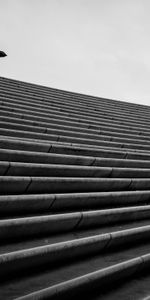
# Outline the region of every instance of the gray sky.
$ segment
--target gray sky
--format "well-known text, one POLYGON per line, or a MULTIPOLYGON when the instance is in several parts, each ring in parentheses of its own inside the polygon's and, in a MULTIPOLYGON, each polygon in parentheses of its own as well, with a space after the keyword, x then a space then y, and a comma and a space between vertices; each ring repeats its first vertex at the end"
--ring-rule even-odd
POLYGON ((0 59, 0 76, 8 77, 53 87, 105 97, 150 105, 150 0, 0 0, 0 49, 7 53, 8 57, 0 59))

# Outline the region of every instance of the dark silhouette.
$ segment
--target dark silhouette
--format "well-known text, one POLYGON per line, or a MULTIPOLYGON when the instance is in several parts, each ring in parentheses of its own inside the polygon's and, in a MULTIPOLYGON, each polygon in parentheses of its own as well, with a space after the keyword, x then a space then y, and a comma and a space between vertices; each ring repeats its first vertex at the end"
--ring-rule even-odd
POLYGON ((5 53, 6 52, 1 51, 0 52, 0 57, 4 57, 8 55, 5 53))

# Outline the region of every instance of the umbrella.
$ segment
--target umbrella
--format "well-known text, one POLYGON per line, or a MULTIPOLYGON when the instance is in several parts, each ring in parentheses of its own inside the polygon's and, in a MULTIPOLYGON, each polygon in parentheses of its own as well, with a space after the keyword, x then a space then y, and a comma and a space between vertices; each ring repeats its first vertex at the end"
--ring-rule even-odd
POLYGON ((3 57, 8 56, 4 53, 6 52, 0 51, 0 57, 3 57))

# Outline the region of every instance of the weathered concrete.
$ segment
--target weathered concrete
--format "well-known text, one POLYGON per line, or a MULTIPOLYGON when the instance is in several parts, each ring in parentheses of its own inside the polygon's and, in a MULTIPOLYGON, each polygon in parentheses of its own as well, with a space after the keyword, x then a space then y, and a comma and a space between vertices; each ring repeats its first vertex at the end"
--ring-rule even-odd
POLYGON ((110 209, 98 211, 89 211, 69 213, 48 215, 41 216, 35 217, 31 217, 12 219, 0 220, 0 239, 11 239, 13 235, 14 238, 24 237, 28 237, 30 236, 61 232, 65 232, 69 231, 80 230, 87 228, 98 227, 102 225, 107 225, 120 223, 146 219, 150 217, 150 206, 143 206, 124 208, 120 208, 110 209))
POLYGON ((40 267, 42 265, 49 263, 52 265, 61 262, 65 265, 69 259, 79 259, 85 256, 92 255, 99 253, 105 250, 105 252, 113 250, 117 247, 123 245, 127 246, 128 242, 130 245, 134 243, 134 239, 140 243, 149 239, 150 231, 150 226, 138 227, 140 228, 126 230, 118 232, 116 232, 83 238, 71 241, 56 243, 56 244, 38 247, 36 247, 29 249, 17 251, 11 253, 5 254, 0 255, 0 276, 7 276, 15 271, 15 275, 20 271, 30 268, 40 267))
POLYGON ((3 300, 24 299, 66 299, 89 296, 89 291, 95 291, 101 288, 106 289, 113 283, 128 279, 145 271, 150 264, 149 247, 150 223, 150 108, 145 106, 88 96, 35 85, 4 78, 0 78, 0 236, 1 240, 0 253, 0 275, 1 296, 3 300))
POLYGON ((142 268, 146 267, 144 259, 150 265, 150 255, 146 255, 144 256, 138 257, 134 259, 115 265, 99 271, 87 274, 81 277, 78 277, 72 280, 64 282, 49 288, 41 290, 37 292, 30 294, 26 296, 17 298, 17 300, 22 300, 45 299, 65 299, 74 298, 80 295, 84 291, 88 292, 96 288, 100 285, 108 289, 108 285, 112 284, 112 283, 121 279, 122 277, 127 278, 139 272, 142 268))
POLYGON ((65 212, 70 210, 72 211, 86 209, 96 209, 114 207, 126 207, 142 205, 150 205, 150 190, 146 191, 136 191, 106 192, 80 193, 48 194, 10 195, 4 196, 0 196, 0 214, 4 216, 5 215, 21 214, 32 213, 45 213, 65 211, 65 212))

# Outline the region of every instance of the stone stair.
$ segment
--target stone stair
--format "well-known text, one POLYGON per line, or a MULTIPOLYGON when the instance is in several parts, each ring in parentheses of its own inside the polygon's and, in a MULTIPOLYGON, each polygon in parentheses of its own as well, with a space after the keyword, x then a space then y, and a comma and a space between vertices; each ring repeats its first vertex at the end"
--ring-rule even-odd
POLYGON ((25 299, 74 299, 78 298, 95 299, 141 299, 150 295, 150 139, 150 107, 146 106, 84 95, 45 87, 0 77, 0 241, 0 299, 4 300, 25 299))

